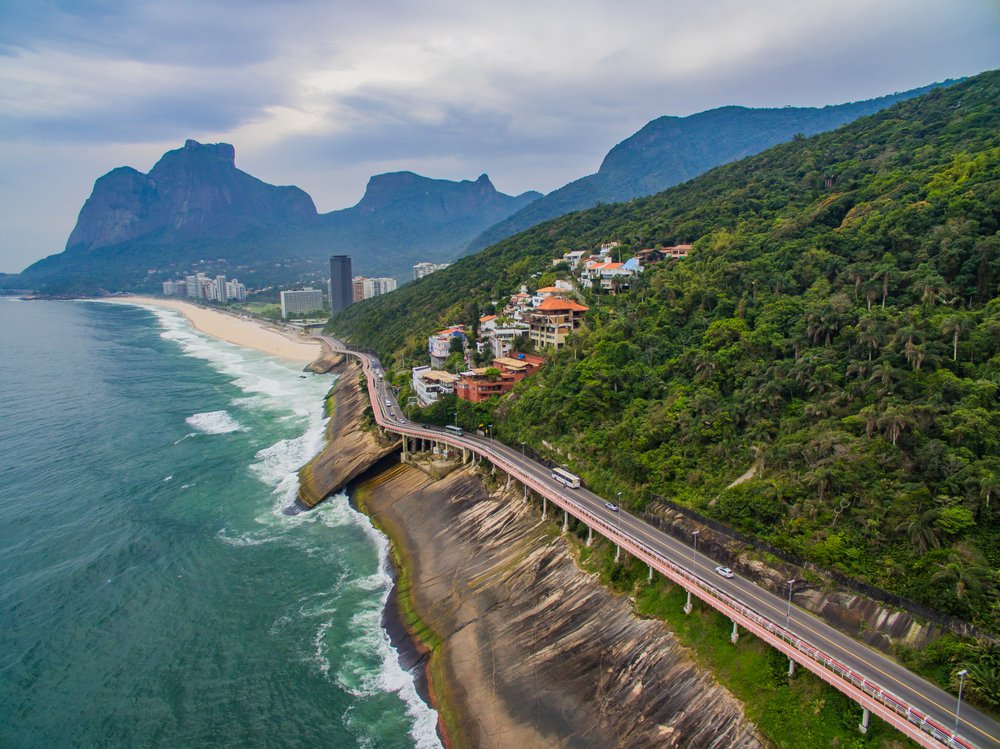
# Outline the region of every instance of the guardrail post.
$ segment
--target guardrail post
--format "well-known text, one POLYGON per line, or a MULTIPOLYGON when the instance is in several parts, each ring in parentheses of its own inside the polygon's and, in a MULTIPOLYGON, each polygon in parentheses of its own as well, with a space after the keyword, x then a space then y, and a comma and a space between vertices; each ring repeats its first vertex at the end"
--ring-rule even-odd
POLYGON ((739 638, 738 624, 734 619, 733 623, 733 627, 730 639, 734 645, 737 643, 739 638))
POLYGON ((690 614, 693 609, 691 594, 691 590, 687 590, 687 599, 685 604, 683 610, 686 615, 690 614))
POLYGON ((858 727, 861 734, 867 734, 869 723, 870 716, 870 712, 867 708, 863 708, 862 720, 858 727))

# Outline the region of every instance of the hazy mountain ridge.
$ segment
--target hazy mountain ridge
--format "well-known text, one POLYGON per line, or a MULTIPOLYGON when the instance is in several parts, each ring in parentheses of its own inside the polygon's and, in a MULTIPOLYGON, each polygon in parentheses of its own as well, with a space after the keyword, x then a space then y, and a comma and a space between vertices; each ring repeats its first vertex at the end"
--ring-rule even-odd
POLYGON ((3 279, 4 285, 32 286, 54 293, 86 293, 124 289, 157 290, 160 280, 194 268, 236 275, 253 283, 292 282, 301 278, 319 280, 327 276, 326 263, 330 254, 351 254, 355 272, 370 275, 392 275, 408 280, 412 264, 422 260, 441 262, 454 259, 475 234, 538 198, 540 192, 511 196, 498 192, 485 174, 474 181, 433 180, 407 171, 373 176, 363 197, 354 207, 319 215, 309 194, 295 186, 273 186, 235 167, 235 148, 228 143, 202 144, 189 139, 182 148, 168 151, 147 174, 130 167, 117 167, 97 180, 63 252, 36 262, 18 276, 3 279))
POLYGON ((580 178, 552 192, 486 230, 469 245, 469 252, 476 251, 549 219, 604 203, 620 202, 651 195, 693 178, 716 166, 755 154, 800 134, 808 136, 833 129, 898 102, 920 95, 936 87, 950 85, 954 80, 868 100, 818 107, 750 108, 739 106, 726 106, 683 117, 665 116, 654 119, 613 148, 605 157, 597 173, 580 178))

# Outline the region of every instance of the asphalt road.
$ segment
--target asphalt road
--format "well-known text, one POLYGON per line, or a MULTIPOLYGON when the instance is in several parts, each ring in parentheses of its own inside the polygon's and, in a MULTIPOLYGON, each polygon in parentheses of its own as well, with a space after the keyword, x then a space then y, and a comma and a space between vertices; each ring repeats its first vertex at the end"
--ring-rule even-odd
MULTIPOLYGON (((623 510, 614 512, 606 508, 607 499, 596 495, 585 488, 570 489, 551 478, 551 470, 523 456, 518 450, 486 437, 465 433, 459 440, 466 445, 475 447, 485 454, 498 456, 511 463, 573 504, 587 510, 676 565, 686 569, 775 623, 784 626, 788 612, 788 623, 786 629, 921 711, 949 730, 954 727, 957 698, 927 681, 881 653, 835 629, 810 613, 796 606, 793 599, 789 614, 788 599, 774 594, 737 574, 730 578, 721 577, 714 569, 719 563, 623 510)), ((981 749, 1000 749, 1000 724, 963 701, 957 734, 981 749)), ((444 434, 442 429, 407 421, 386 382, 376 378, 378 407, 385 418, 401 427, 417 430, 426 435, 444 434)), ((370 366, 382 369, 376 358, 364 355, 370 366)), ((324 337, 332 346, 344 348, 336 339, 324 337)))

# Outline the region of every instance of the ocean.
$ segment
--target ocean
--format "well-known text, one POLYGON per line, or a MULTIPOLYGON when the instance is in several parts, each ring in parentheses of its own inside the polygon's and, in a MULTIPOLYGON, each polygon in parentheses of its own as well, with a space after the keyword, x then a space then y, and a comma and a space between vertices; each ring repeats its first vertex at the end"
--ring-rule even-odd
POLYGON ((297 489, 296 470, 323 445, 323 397, 334 381, 331 376, 302 376, 296 367, 259 353, 205 337, 175 312, 93 302, 28 302, 0 298, 0 747, 439 747, 435 713, 418 697, 413 676, 402 668, 381 621, 390 587, 386 539, 340 495, 305 513, 289 514, 297 489))

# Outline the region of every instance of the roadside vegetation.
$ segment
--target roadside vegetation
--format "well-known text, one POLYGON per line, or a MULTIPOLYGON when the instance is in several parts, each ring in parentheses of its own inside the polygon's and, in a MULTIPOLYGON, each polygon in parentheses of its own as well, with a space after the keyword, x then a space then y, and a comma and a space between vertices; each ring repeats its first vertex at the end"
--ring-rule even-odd
MULTIPOLYGON (((588 485, 636 510, 662 495, 807 560, 972 623, 984 633, 1000 633, 1000 121, 1000 73, 993 72, 899 105, 829 133, 795 140, 645 200, 593 209, 541 225, 331 321, 334 330, 398 363, 422 360, 427 334, 446 324, 466 321, 469 308, 485 310, 565 252, 617 240, 626 249, 694 242, 689 258, 652 265, 627 293, 589 296, 585 327, 539 373, 519 384, 510 396, 459 414, 463 427, 493 424, 493 435, 514 446, 523 441, 584 477, 588 485), (758 466, 753 479, 728 489, 752 464, 758 466)), ((907 657, 947 686, 961 668, 969 669, 966 692, 983 707, 1000 707, 1000 657, 987 636, 907 657)), ((442 406, 429 420, 451 419, 442 406)))

